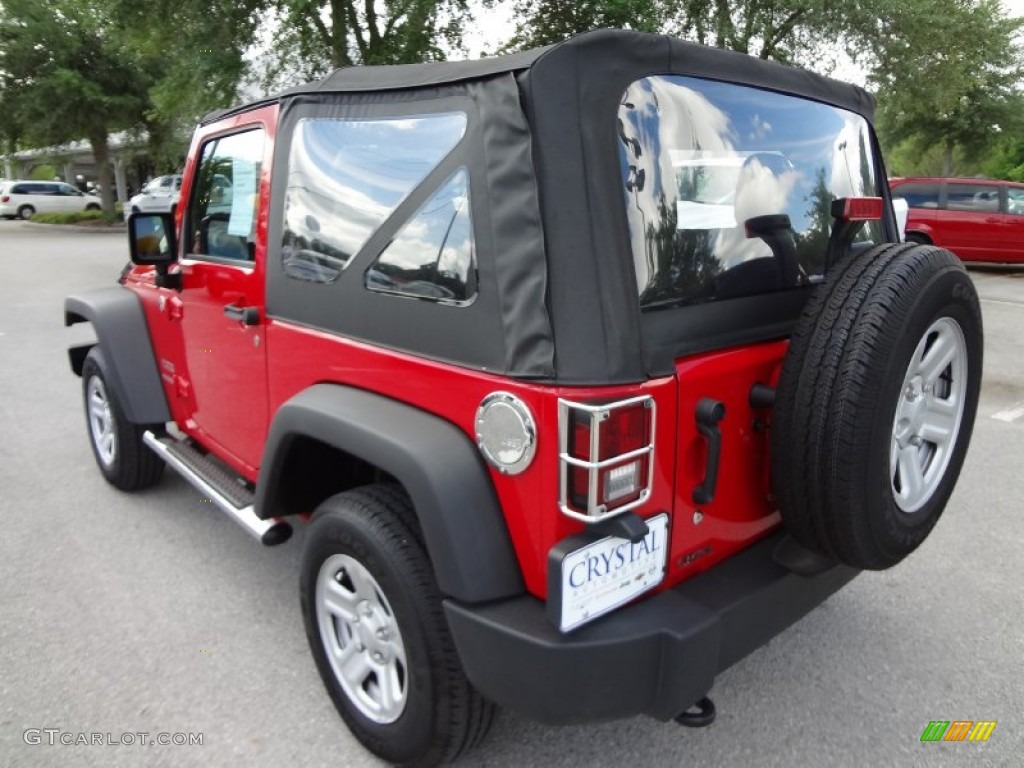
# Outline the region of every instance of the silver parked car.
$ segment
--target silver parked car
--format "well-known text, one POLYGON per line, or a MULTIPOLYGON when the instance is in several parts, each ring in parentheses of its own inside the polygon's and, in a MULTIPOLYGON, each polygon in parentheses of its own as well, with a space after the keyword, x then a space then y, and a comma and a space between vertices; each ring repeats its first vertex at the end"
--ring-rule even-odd
POLYGON ((169 212, 173 213, 177 205, 182 182, 182 176, 177 174, 156 177, 147 183, 139 194, 133 196, 124 208, 124 215, 126 219, 132 213, 141 212, 152 213, 169 212))

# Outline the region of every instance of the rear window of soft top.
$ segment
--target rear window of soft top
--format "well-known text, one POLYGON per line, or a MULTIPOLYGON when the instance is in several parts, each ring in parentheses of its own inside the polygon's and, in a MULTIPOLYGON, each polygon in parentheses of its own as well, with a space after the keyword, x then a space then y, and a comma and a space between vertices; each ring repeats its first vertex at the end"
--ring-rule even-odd
MULTIPOLYGON (((785 94, 740 85, 680 76, 652 76, 636 81, 625 91, 617 114, 624 196, 639 296, 644 309, 683 305, 795 288, 820 279, 832 223, 830 203, 840 197, 878 196, 875 155, 869 125, 862 116, 836 107, 785 94)), ((881 222, 871 222, 862 229, 859 240, 881 241, 881 222)))

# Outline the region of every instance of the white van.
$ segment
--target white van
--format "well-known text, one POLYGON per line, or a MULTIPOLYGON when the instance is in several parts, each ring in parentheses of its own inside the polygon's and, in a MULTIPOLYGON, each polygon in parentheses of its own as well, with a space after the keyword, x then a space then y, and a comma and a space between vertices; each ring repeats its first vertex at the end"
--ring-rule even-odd
POLYGON ((0 217, 30 219, 35 213, 61 213, 101 209, 101 199, 93 195, 85 194, 69 184, 58 182, 13 180, 0 182, 0 217))

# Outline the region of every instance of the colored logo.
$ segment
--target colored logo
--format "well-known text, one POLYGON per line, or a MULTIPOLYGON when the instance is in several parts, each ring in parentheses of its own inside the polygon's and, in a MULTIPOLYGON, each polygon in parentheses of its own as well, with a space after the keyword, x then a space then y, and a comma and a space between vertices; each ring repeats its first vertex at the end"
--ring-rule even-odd
POLYGON ((923 742, 933 742, 942 741, 953 742, 972 741, 983 742, 988 740, 997 724, 997 721, 930 721, 926 727, 920 739, 923 742))

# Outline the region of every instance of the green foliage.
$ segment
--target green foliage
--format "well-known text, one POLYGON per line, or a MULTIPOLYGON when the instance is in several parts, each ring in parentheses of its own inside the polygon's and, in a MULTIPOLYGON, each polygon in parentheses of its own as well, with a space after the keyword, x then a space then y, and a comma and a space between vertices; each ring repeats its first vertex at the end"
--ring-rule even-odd
POLYGON ((271 0, 277 16, 277 34, 274 44, 275 60, 271 62, 262 78, 265 83, 290 83, 322 76, 334 68, 363 64, 401 64, 444 59, 444 47, 455 48, 460 46, 463 25, 469 17, 466 0, 271 0))
POLYGON ((92 210, 87 211, 60 213, 38 213, 32 216, 31 222, 35 223, 63 225, 77 224, 91 226, 124 226, 124 218, 118 213, 109 214, 103 211, 92 210))
POLYGON ((663 4, 667 12, 664 30, 701 43, 792 64, 814 64, 829 70, 835 43, 850 26, 847 4, 817 0, 779 0, 771 3, 759 0, 670 0, 663 4))
POLYGON ((20 139, 39 145, 59 144, 85 138, 90 142, 97 161, 99 181, 104 190, 104 207, 113 210, 108 153, 108 134, 132 126, 146 105, 146 85, 132 54, 122 45, 113 19, 102 5, 81 0, 52 0, 46 4, 30 0, 6 0, 0 16, 0 103, 4 116, 4 130, 11 145, 20 139))
POLYGON ((124 44, 132 51, 149 77, 151 106, 148 119, 169 125, 183 122, 191 124, 204 114, 214 109, 229 106, 236 100, 238 84, 246 68, 244 54, 254 41, 261 18, 270 4, 270 0, 105 0, 122 27, 124 44))
POLYGON ((120 26, 123 43, 135 58, 147 81, 148 102, 139 123, 148 136, 148 153, 158 173, 179 169, 194 125, 205 113, 237 103, 239 84, 246 71, 245 52, 254 42, 258 25, 271 0, 100 0, 109 5, 120 26))
POLYGON ((1014 136, 1003 136, 983 164, 982 171, 986 176, 1018 182, 1024 182, 1024 139, 1014 136))
POLYGON ((958 177, 984 176, 989 174, 981 160, 967 158, 962 148, 955 146, 951 157, 947 156, 946 147, 940 143, 922 147, 917 141, 911 139, 893 144, 883 142, 883 150, 889 176, 947 176, 958 177), (948 166, 950 173, 945 172, 948 166))
POLYGON ((34 167, 28 177, 30 180, 49 181, 59 176, 57 168, 52 165, 45 164, 43 165, 38 165, 34 167))
POLYGON ((916 0, 910 4, 896 6, 879 17, 876 35, 863 38, 863 52, 875 63, 870 80, 879 93, 878 131, 888 145, 903 145, 924 156, 938 147, 942 154, 940 175, 954 174, 957 151, 967 164, 976 164, 998 141, 1002 132, 1012 132, 1021 127, 1024 107, 1018 87, 1024 70, 1023 54, 1015 38, 1022 27, 1021 20, 1008 20, 997 0, 916 0), (887 33, 913 27, 913 36, 887 33))
POLYGON ((521 50, 553 44, 579 33, 601 28, 627 28, 643 31, 657 31, 667 14, 668 4, 660 0, 581 0, 577 2, 564 2, 560 0, 516 0, 514 7, 517 22, 515 34, 505 45, 502 50, 521 50))

